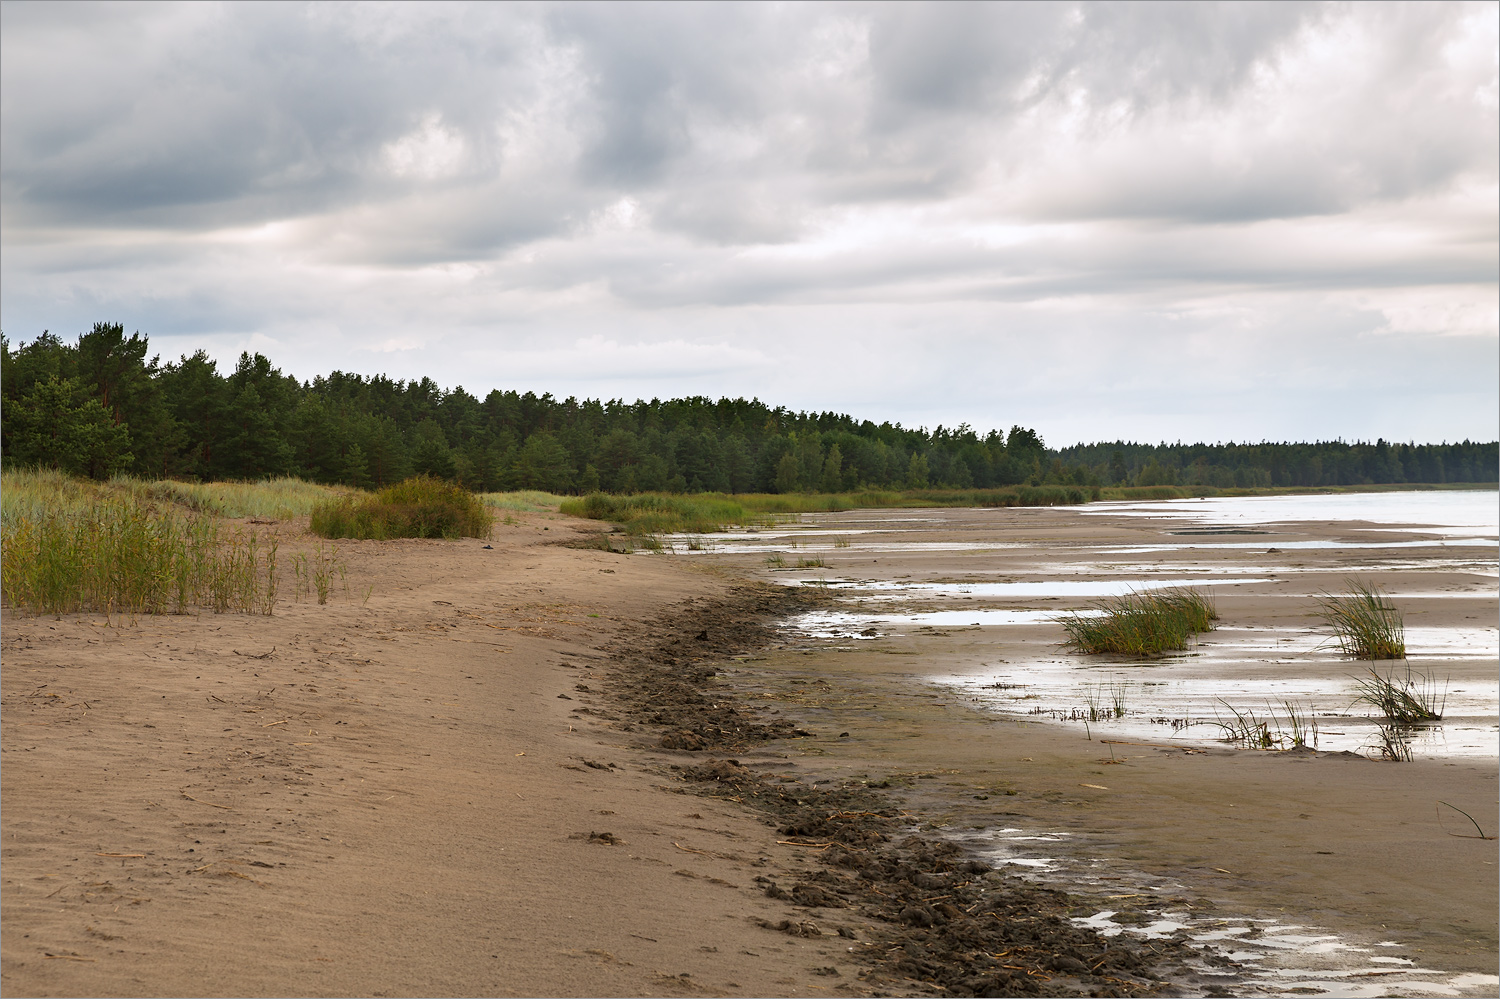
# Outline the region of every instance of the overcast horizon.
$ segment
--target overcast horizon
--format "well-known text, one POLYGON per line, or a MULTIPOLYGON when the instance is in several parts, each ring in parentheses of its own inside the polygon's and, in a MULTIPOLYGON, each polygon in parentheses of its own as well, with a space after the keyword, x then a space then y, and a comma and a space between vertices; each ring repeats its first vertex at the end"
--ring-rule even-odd
POLYGON ((1052 448, 1090 441, 1496 440, 1500 426, 1500 3, 1443 4, 316 4, 3 4, 0 40, 0 326, 13 345, 49 330, 69 341, 103 320, 146 334, 164 361, 204 348, 226 368, 246 349, 304 380, 336 369, 466 387, 606 399, 756 396, 767 404, 916 426, 1034 427, 1052 448))

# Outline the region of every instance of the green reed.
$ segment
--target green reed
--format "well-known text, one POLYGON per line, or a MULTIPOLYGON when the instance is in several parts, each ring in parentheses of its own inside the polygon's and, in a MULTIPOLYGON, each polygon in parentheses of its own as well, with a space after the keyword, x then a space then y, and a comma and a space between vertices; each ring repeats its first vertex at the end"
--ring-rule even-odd
POLYGON ((1398 726, 1408 726, 1442 720, 1446 699, 1446 687, 1440 691, 1435 679, 1412 669, 1408 664, 1402 675, 1393 670, 1382 674, 1371 666, 1366 677, 1356 678, 1357 700, 1375 707, 1384 719, 1398 726))
POLYGON ((1074 613, 1061 620, 1070 644, 1087 653, 1106 653, 1131 656, 1153 656, 1184 649, 1195 634, 1212 630, 1218 616, 1210 598, 1194 589, 1132 593, 1098 602, 1094 606, 1101 614, 1092 617, 1074 613))
POLYGON ((1344 595, 1325 595, 1320 601, 1320 617, 1334 629, 1334 637, 1343 653, 1352 658, 1363 660, 1404 659, 1406 655, 1403 616, 1378 586, 1352 579, 1347 581, 1350 592, 1344 595))

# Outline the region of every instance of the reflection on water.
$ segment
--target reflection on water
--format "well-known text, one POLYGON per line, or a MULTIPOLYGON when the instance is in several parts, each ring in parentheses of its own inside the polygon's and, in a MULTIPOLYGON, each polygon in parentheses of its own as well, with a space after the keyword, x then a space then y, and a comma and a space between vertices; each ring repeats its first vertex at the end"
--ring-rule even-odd
POLYGON ((1107 936, 1126 934, 1147 939, 1169 938, 1179 934, 1200 945, 1209 945, 1244 968, 1231 972, 1205 965, 1194 968, 1198 975, 1251 980, 1257 994, 1275 996, 1385 997, 1390 996, 1494 996, 1500 977, 1484 974, 1447 972, 1418 966, 1414 959, 1377 954, 1375 948, 1402 946, 1394 940, 1363 947, 1315 927, 1282 923, 1276 919, 1206 916, 1187 908, 1166 907, 1143 915, 1151 922, 1127 926, 1115 921, 1122 913, 1109 909, 1071 921, 1107 936))
POLYGON ((1173 551, 1254 550, 1266 551, 1270 548, 1281 550, 1314 550, 1470 547, 1495 548, 1495 541, 1482 538, 1437 539, 1414 541, 1363 541, 1328 539, 1293 541, 1278 540, 1273 536, 1271 541, 1210 543, 1204 542, 1152 544, 1098 549, 1107 554, 1132 554, 1173 551))
MULTIPOLYGON (((1391 662, 1370 664, 1342 661, 1314 635, 1271 629, 1228 628, 1212 633, 1189 654, 1159 660, 1150 665, 1098 664, 1063 658, 999 665, 977 674, 933 677, 932 681, 964 692, 976 706, 1047 721, 1080 724, 1087 719, 1092 738, 1199 745, 1223 739, 1237 712, 1250 713, 1289 749, 1294 736, 1293 709, 1304 723, 1318 726, 1306 741, 1324 751, 1375 751, 1380 744, 1380 723, 1367 705, 1357 703, 1356 679, 1372 666, 1383 673, 1404 673, 1405 665, 1391 662), (1297 663, 1316 666, 1296 670, 1297 663)), ((1500 686, 1494 679, 1445 683, 1439 666, 1431 680, 1444 717, 1441 724, 1417 728, 1412 732, 1411 749, 1422 756, 1494 756, 1500 729, 1496 717, 1500 686)), ((1470 628, 1464 637, 1482 645, 1486 659, 1496 655, 1496 632, 1470 628)), ((1412 657, 1412 668, 1421 671, 1420 657, 1412 657)))
POLYGON ((1224 579, 1214 578, 1153 579, 1149 578, 1069 580, 1053 579, 1038 581, 992 583, 978 582, 955 583, 826 579, 810 580, 802 579, 782 580, 793 583, 810 583, 842 591, 857 591, 860 595, 886 599, 935 596, 1037 598, 1056 597, 1101 597, 1120 596, 1140 590, 1167 588, 1199 587, 1269 582, 1269 577, 1224 579))
POLYGON ((1355 940, 1310 925, 1237 915, 1221 908, 1203 909, 1188 902, 1189 887, 1170 878, 1135 871, 1111 857, 1095 855, 1070 832, 992 826, 987 829, 949 833, 950 837, 998 868, 1054 885, 1060 880, 1099 900, 1100 910, 1071 921, 1107 937, 1125 935, 1147 940, 1184 938, 1239 967, 1192 959, 1187 964, 1201 988, 1204 981, 1215 982, 1208 994, 1251 989, 1250 994, 1270 996, 1494 996, 1500 978, 1485 974, 1448 972, 1420 966, 1414 950, 1396 939, 1355 940))
POLYGON ((1104 514, 1185 519, 1207 524, 1241 527, 1248 525, 1324 521, 1359 522, 1388 525, 1418 525, 1447 536, 1496 536, 1500 531, 1500 495, 1490 490, 1453 490, 1257 497, 1231 497, 1141 502, 1113 502, 1090 504, 1080 510, 1085 515, 1104 514))
MULTIPOLYGON (((893 626, 920 628, 924 627, 1011 626, 1055 623, 1059 612, 1052 610, 1004 610, 974 609, 901 614, 860 613, 833 611, 816 611, 794 616, 787 621, 787 626, 797 632, 819 638, 867 639, 889 635, 893 626)), ((1093 616, 1103 612, 1092 610, 1079 611, 1082 616, 1093 616)))

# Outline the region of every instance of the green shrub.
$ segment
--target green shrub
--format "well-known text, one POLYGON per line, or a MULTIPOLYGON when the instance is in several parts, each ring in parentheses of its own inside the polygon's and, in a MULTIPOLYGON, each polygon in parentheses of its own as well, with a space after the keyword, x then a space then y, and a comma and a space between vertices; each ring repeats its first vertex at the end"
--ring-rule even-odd
POLYGON ((1129 594, 1094 604, 1102 615, 1086 616, 1075 613, 1061 620, 1070 644, 1088 653, 1109 653, 1133 656, 1155 656, 1165 652, 1185 649, 1193 635, 1213 629, 1218 616, 1210 599, 1194 589, 1129 594))
POLYGON ((480 498, 459 486, 424 475, 408 479, 365 498, 347 497, 318 505, 312 510, 310 530, 323 537, 368 539, 489 537, 494 516, 480 498))

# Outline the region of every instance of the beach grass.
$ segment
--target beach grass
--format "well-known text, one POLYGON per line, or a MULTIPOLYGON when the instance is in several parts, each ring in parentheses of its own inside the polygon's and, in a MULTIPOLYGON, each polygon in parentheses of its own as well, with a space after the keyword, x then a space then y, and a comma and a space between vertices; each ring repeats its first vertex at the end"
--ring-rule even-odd
POLYGON ((17 518, 36 519, 46 514, 61 512, 81 513, 104 501, 168 505, 187 511, 235 519, 247 518, 281 520, 308 515, 316 505, 358 491, 309 483, 297 478, 283 477, 253 482, 219 482, 193 483, 170 480, 145 480, 123 475, 99 481, 47 469, 12 469, 0 476, 0 519, 7 521, 17 518))
POLYGON ((1356 580, 1347 580, 1350 592, 1344 595, 1324 595, 1320 600, 1320 616, 1334 631, 1336 641, 1345 655, 1360 660, 1405 659, 1404 625, 1402 615, 1378 586, 1356 580))
POLYGON ((1241 748, 1271 751, 1282 751, 1294 749, 1316 748, 1318 741, 1318 723, 1311 711, 1284 700, 1280 703, 1283 716, 1279 717, 1276 709, 1268 703, 1264 717, 1259 716, 1251 708, 1238 708, 1221 698, 1220 703, 1228 713, 1228 718, 1216 716, 1216 723, 1223 733, 1225 741, 1241 748))
POLYGON ((499 510, 519 512, 556 512, 567 497, 547 492, 534 490, 520 490, 507 492, 488 492, 476 494, 485 506, 499 510))
POLYGON ((54 614, 86 611, 128 615, 182 613, 193 607, 208 607, 217 612, 272 614, 277 600, 277 540, 274 535, 263 538, 253 530, 228 529, 220 520, 129 496, 96 496, 89 505, 68 505, 39 515, 17 512, 6 519, 0 538, 0 584, 9 605, 54 614))
POLYGON ((1061 619, 1070 644, 1087 653, 1150 657, 1184 649, 1195 634, 1212 630, 1218 616, 1210 597, 1192 589, 1132 593, 1095 603, 1098 615, 1071 614, 1061 619))
POLYGON ((1356 678, 1357 702, 1363 702, 1376 708, 1385 720, 1399 726, 1410 726, 1442 720, 1446 700, 1446 689, 1440 690, 1435 679, 1413 669, 1408 664, 1401 674, 1393 670, 1383 673, 1370 666, 1365 677, 1356 678))
POLYGON ((719 494, 671 494, 649 493, 621 496, 592 492, 586 496, 563 499, 559 508, 563 514, 619 524, 627 535, 642 537, 670 534, 720 532, 731 526, 766 525, 774 522, 775 518, 749 509, 738 498, 719 494))
POLYGON ((804 514, 872 508, 1053 506, 1083 504, 1097 497, 1086 487, 1058 486, 1014 486, 993 489, 951 490, 858 491, 845 493, 758 493, 736 494, 714 493, 682 494, 648 493, 621 495, 598 493, 561 499, 558 508, 567 515, 619 524, 628 534, 637 535, 720 532, 738 526, 766 526, 804 514))
POLYGON ((318 505, 312 510, 310 524, 312 532, 325 538, 347 538, 364 539, 489 537, 493 522, 492 510, 477 495, 454 484, 426 476, 417 476, 369 495, 341 497, 318 505))

